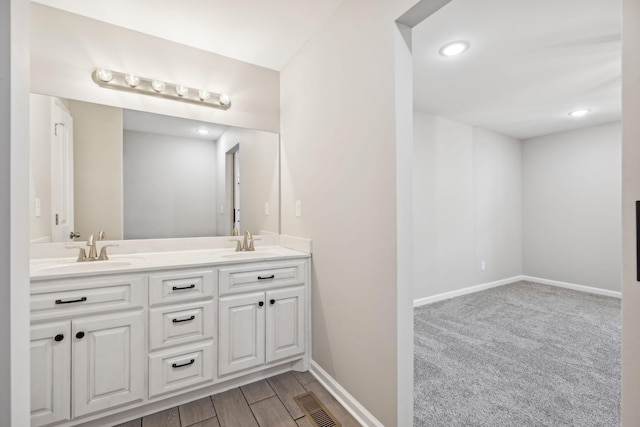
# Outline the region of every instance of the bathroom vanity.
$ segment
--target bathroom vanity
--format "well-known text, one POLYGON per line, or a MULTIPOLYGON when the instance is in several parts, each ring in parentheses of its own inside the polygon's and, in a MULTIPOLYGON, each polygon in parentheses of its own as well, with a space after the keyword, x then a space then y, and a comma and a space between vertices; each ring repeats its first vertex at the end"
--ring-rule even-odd
POLYGON ((71 258, 44 258, 31 260, 31 426, 56 425, 112 425, 290 370, 307 371, 310 357, 310 254, 275 245, 258 247, 255 252, 235 252, 231 249, 207 249, 113 254, 108 261, 78 262, 71 258))

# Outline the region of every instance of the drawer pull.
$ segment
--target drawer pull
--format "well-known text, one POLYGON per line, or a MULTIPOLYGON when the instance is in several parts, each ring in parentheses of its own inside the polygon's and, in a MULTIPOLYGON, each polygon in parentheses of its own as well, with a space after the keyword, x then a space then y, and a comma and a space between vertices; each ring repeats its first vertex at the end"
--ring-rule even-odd
POLYGON ((190 359, 190 361, 182 364, 173 363, 172 366, 174 368, 178 368, 187 366, 191 365, 195 363, 195 359, 190 359))
POLYGON ((195 288, 196 285, 194 284, 189 284, 191 285, 183 286, 174 286, 171 288, 175 291, 182 290, 186 290, 195 288))
POLYGON ((274 279, 276 275, 272 274, 268 276, 258 276, 258 280, 263 280, 274 279))
POLYGON ((264 302, 262 301, 261 301, 257 304, 261 307, 264 306, 264 302))
POLYGON ((69 304, 74 303, 83 302, 87 300, 87 297, 80 297, 82 298, 71 300, 63 300, 59 299, 55 301, 55 304, 69 304))
POLYGON ((64 339, 64 335, 63 334, 59 334, 54 337, 54 339, 57 343, 58 342, 62 341, 64 339))
POLYGON ((276 299, 271 299, 270 302, 271 305, 274 305, 276 301, 274 300, 276 299))
POLYGON ((189 318, 181 319, 175 319, 177 318, 172 319, 173 324, 174 323, 177 323, 191 321, 195 319, 195 315, 191 315, 189 318))

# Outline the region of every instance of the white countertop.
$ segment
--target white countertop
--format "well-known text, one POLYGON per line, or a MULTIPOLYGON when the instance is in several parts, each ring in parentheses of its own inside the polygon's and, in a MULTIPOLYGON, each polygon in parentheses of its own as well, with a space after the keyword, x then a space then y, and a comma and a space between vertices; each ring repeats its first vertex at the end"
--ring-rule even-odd
POLYGON ((30 260, 30 273, 31 281, 37 281, 109 274, 121 274, 147 271, 151 270, 181 268, 191 268, 252 262, 271 261, 311 257, 309 253, 274 245, 256 247, 256 251, 244 252, 236 252, 232 249, 224 248, 153 252, 130 253, 109 255, 109 261, 91 261, 77 262, 77 257, 39 258, 30 260))

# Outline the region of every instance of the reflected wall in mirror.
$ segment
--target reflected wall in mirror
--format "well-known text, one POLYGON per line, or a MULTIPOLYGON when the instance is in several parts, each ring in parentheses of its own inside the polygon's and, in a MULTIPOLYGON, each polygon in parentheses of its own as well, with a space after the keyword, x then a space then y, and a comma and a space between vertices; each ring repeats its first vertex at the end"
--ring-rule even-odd
POLYGON ((241 234, 248 230, 255 234, 279 233, 279 134, 221 125, 35 94, 31 94, 30 183, 31 242, 85 240, 90 235, 104 229, 108 240, 224 236, 231 234, 235 226, 241 234))

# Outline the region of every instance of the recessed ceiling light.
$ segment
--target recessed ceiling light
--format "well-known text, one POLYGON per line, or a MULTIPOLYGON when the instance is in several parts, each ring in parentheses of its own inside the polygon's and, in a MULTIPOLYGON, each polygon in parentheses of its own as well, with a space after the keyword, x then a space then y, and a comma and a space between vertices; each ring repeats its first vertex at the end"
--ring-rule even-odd
POLYGON ((457 41, 446 44, 442 47, 439 52, 443 56, 447 56, 447 57, 460 55, 469 49, 470 45, 467 41, 457 41))
POLYGON ((569 113, 569 116, 579 118, 577 117, 582 117, 586 115, 592 111, 588 109, 578 109, 580 110, 576 110, 569 113))
POLYGON ((206 135, 210 132, 206 129, 200 128, 201 129, 197 129, 197 133, 201 134, 202 135, 206 135))

